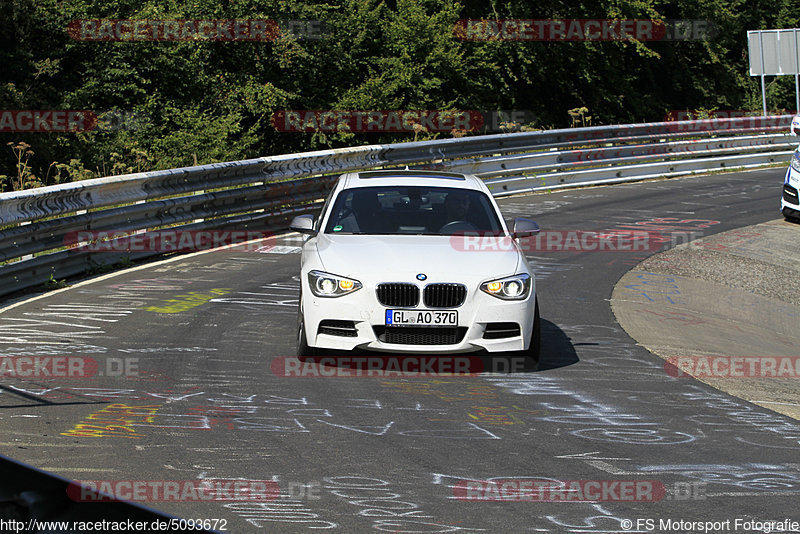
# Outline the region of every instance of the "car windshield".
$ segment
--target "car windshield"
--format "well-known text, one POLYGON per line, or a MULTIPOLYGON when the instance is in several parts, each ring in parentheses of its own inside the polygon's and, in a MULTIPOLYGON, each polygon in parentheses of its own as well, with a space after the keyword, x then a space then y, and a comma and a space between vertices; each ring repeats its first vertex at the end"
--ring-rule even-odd
POLYGON ((339 193, 334 204, 324 233, 345 234, 367 234, 386 235, 403 234, 426 235, 452 235, 456 234, 479 235, 501 235, 502 229, 497 213, 489 199, 483 192, 459 188, 404 186, 384 186, 347 189, 339 193))

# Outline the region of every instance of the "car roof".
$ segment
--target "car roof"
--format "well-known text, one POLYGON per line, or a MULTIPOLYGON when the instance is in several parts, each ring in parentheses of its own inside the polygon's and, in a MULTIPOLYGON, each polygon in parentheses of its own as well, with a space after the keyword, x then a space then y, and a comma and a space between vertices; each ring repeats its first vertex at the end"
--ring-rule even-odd
POLYGON ((476 176, 440 171, 418 170, 381 170, 377 171, 364 171, 343 175, 340 182, 343 189, 348 188, 395 185, 412 185, 428 187, 448 187, 486 191, 486 187, 482 180, 476 176))

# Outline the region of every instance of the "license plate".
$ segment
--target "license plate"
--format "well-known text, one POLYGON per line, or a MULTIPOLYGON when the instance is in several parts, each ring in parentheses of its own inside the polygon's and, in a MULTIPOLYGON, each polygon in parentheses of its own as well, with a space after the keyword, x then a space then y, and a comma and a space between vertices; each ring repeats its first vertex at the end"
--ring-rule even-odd
POLYGON ((393 326, 458 326, 458 311, 418 310, 397 310, 387 309, 385 316, 385 324, 393 326))

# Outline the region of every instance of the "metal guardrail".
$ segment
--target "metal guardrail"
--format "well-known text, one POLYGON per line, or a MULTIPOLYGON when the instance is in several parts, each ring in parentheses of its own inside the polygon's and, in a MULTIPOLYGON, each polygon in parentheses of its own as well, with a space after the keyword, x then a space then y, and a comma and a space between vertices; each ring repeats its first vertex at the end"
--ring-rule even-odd
POLYGON ((93 253, 79 247, 67 247, 67 236, 82 231, 146 231, 168 227, 174 230, 234 229, 273 232, 284 230, 293 216, 318 210, 319 202, 340 173, 357 170, 406 166, 472 173, 484 178, 495 196, 534 191, 705 172, 718 169, 749 168, 788 160, 797 138, 786 133, 793 116, 778 116, 606 126, 469 137, 419 142, 367 146, 293 154, 103 178, 0 194, 0 263, 0 297, 50 280, 65 278, 125 259, 136 260, 162 253, 155 251, 93 253))
MULTIPOLYGON (((33 467, 0 455, 0 517, 4 522, 3 532, 18 532, 33 533, 56 532, 77 534, 85 531, 79 528, 81 523, 90 523, 95 531, 111 531, 110 523, 146 523, 147 528, 137 530, 151 532, 162 531, 189 531, 189 528, 158 528, 172 525, 181 526, 176 517, 153 510, 132 502, 114 501, 95 502, 90 499, 84 502, 70 498, 68 489, 79 487, 79 483, 37 469, 33 467)), ((194 532, 214 532, 209 530, 190 529, 194 532)))

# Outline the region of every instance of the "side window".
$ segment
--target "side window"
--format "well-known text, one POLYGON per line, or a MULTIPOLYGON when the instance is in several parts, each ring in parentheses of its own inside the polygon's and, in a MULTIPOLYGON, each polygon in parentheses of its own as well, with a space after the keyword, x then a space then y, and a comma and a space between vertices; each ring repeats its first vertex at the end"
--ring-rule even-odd
POLYGON ((319 216, 315 222, 315 228, 314 228, 317 232, 321 231, 321 225, 322 221, 325 217, 331 204, 333 196, 338 184, 338 181, 331 190, 327 196, 322 209, 319 216))
MULTIPOLYGON (((326 226, 325 233, 331 233, 335 227, 340 227, 348 219, 352 219, 353 189, 341 190, 329 208, 330 213, 328 217, 326 226)), ((357 228, 348 227, 347 232, 357 231, 357 228)))
POLYGON ((481 230, 495 233, 501 231, 501 226, 497 217, 497 214, 493 206, 484 193, 473 193, 473 198, 476 202, 476 204, 481 206, 481 210, 475 210, 474 213, 476 218, 475 222, 481 230))

